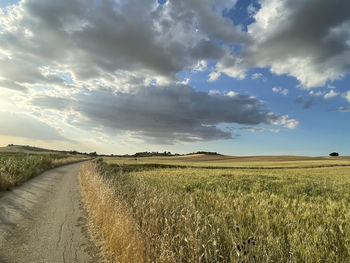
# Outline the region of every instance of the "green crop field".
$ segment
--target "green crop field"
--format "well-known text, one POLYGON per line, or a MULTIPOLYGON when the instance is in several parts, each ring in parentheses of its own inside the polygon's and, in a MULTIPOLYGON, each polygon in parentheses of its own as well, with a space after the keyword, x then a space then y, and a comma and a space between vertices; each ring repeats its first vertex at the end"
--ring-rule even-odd
POLYGON ((81 183, 92 223, 99 235, 104 237, 105 250, 112 260, 123 262, 350 262, 350 161, 349 157, 337 158, 322 157, 318 158, 284 156, 276 157, 240 157, 198 155, 181 157, 133 158, 106 158, 104 163, 92 163, 84 165, 80 174, 81 183))
POLYGON ((86 157, 77 155, 75 156, 69 154, 65 154, 57 152, 33 152, 17 148, 15 149, 4 147, 0 149, 0 191, 6 190, 14 186, 19 185, 24 182, 36 175, 37 175, 44 171, 61 165, 75 162, 86 159, 86 157))

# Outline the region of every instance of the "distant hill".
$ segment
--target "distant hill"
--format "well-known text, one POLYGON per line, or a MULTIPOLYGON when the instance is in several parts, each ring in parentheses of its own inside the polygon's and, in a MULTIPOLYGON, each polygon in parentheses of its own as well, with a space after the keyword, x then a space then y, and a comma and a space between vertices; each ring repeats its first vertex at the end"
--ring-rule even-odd
POLYGON ((58 152, 65 152, 63 151, 53 150, 49 149, 41 148, 33 146, 25 145, 18 145, 10 144, 5 147, 0 147, 0 151, 3 152, 58 152))
POLYGON ((36 153, 47 153, 58 154, 58 153, 62 154, 81 155, 95 156, 99 156, 96 152, 86 153, 79 152, 75 150, 68 151, 64 150, 55 150, 43 148, 27 145, 18 145, 10 144, 4 147, 0 147, 0 152, 6 152, 10 153, 11 152, 36 153))

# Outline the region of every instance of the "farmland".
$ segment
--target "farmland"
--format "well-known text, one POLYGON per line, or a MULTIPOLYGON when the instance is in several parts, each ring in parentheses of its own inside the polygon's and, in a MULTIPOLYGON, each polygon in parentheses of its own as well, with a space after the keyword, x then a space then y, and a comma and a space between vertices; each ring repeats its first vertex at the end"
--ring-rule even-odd
POLYGON ((152 157, 130 158, 105 158, 105 160, 108 164, 131 165, 149 165, 153 164, 158 165, 182 166, 189 167, 222 168, 279 168, 302 168, 325 167, 335 166, 350 165, 350 157, 314 157, 292 156, 256 156, 240 157, 216 155, 192 154, 194 155, 189 155, 174 157, 152 157))
POLYGON ((192 155, 176 157, 122 158, 106 158, 102 161, 85 164, 80 171, 80 180, 86 206, 89 212, 92 229, 97 242, 101 242, 106 257, 112 262, 117 260, 121 262, 349 262, 350 254, 350 226, 348 222, 350 215, 350 158, 306 157, 285 156, 275 157, 243 157, 192 155))
POLYGON ((45 151, 40 152, 24 150, 18 147, 4 147, 0 149, 0 191, 3 191, 15 186, 19 185, 33 177, 49 169, 63 165, 87 159, 87 156, 64 154, 65 153, 45 151))

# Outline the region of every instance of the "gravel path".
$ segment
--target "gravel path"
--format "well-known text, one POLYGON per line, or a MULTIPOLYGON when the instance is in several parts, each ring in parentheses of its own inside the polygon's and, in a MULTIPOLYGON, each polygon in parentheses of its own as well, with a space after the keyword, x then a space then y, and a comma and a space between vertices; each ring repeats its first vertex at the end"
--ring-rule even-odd
POLYGON ((29 263, 52 263, 61 262, 65 263, 76 262, 98 262, 98 258, 91 256, 96 254, 96 249, 89 240, 86 227, 86 214, 82 207, 78 180, 77 175, 81 164, 77 163, 54 169, 46 172, 9 192, 0 193, 0 263, 24 262, 29 263))

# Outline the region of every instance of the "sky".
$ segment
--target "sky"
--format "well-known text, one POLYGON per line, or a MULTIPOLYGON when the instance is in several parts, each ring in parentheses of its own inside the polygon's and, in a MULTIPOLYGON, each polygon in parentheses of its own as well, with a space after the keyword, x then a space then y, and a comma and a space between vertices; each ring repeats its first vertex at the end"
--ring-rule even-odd
POLYGON ((350 0, 329 1, 319 0, 176 0, 1 0, 0 5, 0 145, 21 144, 50 148, 112 154, 129 154, 141 151, 168 151, 179 153, 210 151, 233 155, 295 155, 322 156, 334 151, 350 156, 350 0))

